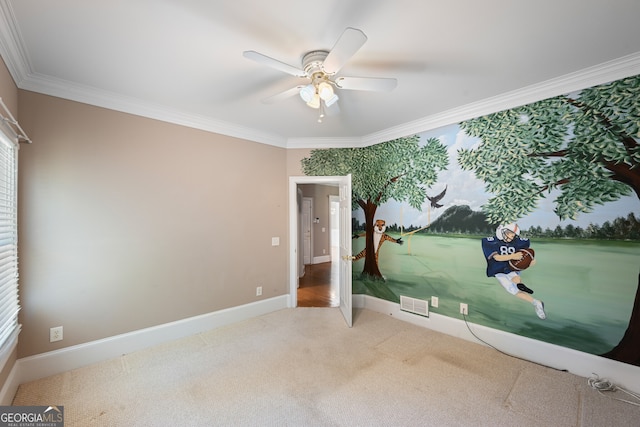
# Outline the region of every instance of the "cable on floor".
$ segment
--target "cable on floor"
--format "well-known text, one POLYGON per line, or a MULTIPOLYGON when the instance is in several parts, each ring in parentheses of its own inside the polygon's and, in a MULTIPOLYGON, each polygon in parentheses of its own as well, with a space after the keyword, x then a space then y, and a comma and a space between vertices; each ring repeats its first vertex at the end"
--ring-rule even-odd
POLYGON ((617 391, 621 391, 628 394, 638 400, 638 402, 635 402, 623 399, 612 397, 610 398, 617 400, 636 406, 640 406, 640 394, 629 391, 617 386, 606 379, 602 379, 596 374, 592 374, 594 375, 587 380, 588 385, 597 390, 600 394, 605 395, 603 392, 608 391, 614 392, 617 391))
MULTIPOLYGON (((628 394, 639 401, 639 402, 635 402, 623 399, 612 397, 612 399, 621 401, 636 406, 640 406, 640 398, 640 394, 629 391, 617 386, 606 379, 602 379, 596 374, 592 374, 594 375, 587 380, 588 385, 597 390, 600 394, 604 395, 604 392, 609 391, 611 392, 620 391, 628 394)), ((565 369, 560 369, 521 358, 505 352, 499 349, 480 338, 474 333, 467 321, 467 317, 463 313, 463 317, 468 330, 476 339, 497 351, 505 355, 521 360, 537 364, 541 366, 564 372, 569 372, 565 369)))
POLYGON ((463 317, 468 330, 477 340, 481 342, 499 352, 507 356, 517 359, 536 364, 540 366, 552 369, 563 372, 568 372, 568 369, 561 369, 546 365, 509 354, 499 349, 487 342, 477 336, 470 327, 467 321, 467 318, 465 314, 463 314, 463 317))

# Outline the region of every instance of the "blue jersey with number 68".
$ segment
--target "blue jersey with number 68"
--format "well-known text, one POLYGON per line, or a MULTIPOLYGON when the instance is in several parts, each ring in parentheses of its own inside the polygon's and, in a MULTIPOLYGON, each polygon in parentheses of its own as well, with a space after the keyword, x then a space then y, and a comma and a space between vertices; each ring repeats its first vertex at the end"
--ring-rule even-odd
POLYGON ((487 262, 487 269, 486 271, 487 277, 492 277, 499 273, 504 273, 506 274, 512 271, 508 261, 497 261, 494 259, 494 255, 507 255, 512 254, 521 249, 529 248, 530 244, 529 239, 524 239, 517 236, 510 242, 506 242, 499 239, 495 236, 491 237, 482 238, 482 247, 485 258, 487 262))

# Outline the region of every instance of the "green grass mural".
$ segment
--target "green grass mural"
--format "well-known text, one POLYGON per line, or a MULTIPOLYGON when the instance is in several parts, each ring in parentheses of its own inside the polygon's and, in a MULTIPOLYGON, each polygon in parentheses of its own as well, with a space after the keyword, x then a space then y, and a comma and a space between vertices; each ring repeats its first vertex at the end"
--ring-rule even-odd
MULTIPOLYGON (((545 301, 547 320, 538 319, 531 305, 508 294, 494 279, 485 275, 486 264, 480 246, 480 237, 447 237, 417 233, 412 237, 411 254, 407 246, 387 245, 380 257, 380 268, 384 273, 387 282, 364 280, 360 277, 358 264, 354 265, 353 292, 367 294, 398 303, 400 295, 429 300, 433 296, 439 297, 439 308, 429 308, 433 312, 460 319, 459 302, 466 302, 469 306, 468 321, 501 330, 594 354, 603 354, 618 344, 626 330, 632 310, 640 258, 640 243, 626 242, 532 241, 531 245, 536 251, 537 264, 522 273, 523 281, 534 290, 534 295, 545 301)), ((361 250, 364 245, 359 239, 353 242, 354 252, 361 250)))

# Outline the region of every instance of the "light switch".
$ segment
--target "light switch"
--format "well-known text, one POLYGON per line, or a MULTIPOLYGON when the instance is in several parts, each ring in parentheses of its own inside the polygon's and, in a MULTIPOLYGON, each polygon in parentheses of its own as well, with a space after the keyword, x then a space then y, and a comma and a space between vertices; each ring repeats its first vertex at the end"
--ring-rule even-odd
POLYGON ((279 246, 280 243, 279 238, 280 237, 272 237, 272 246, 279 246))

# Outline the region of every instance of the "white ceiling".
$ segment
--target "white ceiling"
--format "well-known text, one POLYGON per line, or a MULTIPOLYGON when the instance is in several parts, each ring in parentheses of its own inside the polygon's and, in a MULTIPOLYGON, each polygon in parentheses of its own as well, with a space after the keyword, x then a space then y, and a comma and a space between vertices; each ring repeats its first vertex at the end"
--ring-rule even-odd
POLYGON ((530 2, 511 0, 335 0, 313 1, 291 0, 13 0, 0 0, 0 53, 20 88, 269 144, 286 147, 357 146, 384 141, 576 89, 630 75, 640 73, 640 0, 541 0, 530 2), (317 123, 317 110, 309 109, 297 95, 275 104, 263 104, 261 100, 298 84, 303 80, 244 58, 242 52, 251 49, 300 68, 302 55, 310 50, 330 49, 347 26, 360 29, 369 37, 366 43, 340 71, 338 75, 397 78, 398 86, 391 92, 340 91, 340 113, 317 123))

